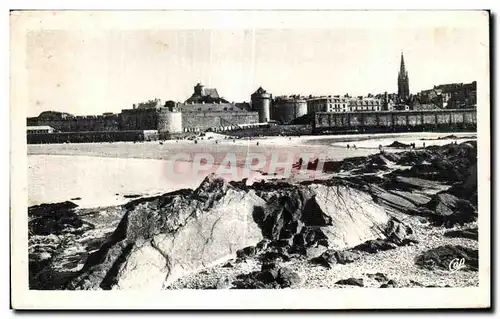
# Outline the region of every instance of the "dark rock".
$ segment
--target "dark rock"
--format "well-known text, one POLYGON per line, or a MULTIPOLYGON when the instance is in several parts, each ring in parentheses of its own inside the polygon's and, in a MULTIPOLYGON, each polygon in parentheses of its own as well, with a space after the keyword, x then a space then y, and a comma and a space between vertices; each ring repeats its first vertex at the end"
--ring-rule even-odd
POLYGON ((242 274, 237 276, 235 281, 231 282, 233 286, 238 289, 274 289, 280 287, 271 271, 267 271, 261 272, 258 271, 247 274, 242 274))
POLYGON ((288 223, 287 227, 290 233, 294 235, 300 233, 301 230, 304 225, 304 224, 302 221, 298 220, 294 221, 290 221, 292 222, 288 223))
POLYGON ((293 239, 292 246, 295 247, 300 247, 305 245, 304 235, 302 234, 296 234, 293 239))
POLYGON ((386 147, 395 148, 408 148, 411 146, 408 144, 402 143, 398 141, 394 141, 394 142, 388 145, 386 145, 386 147))
POLYGON ((397 172, 396 174, 407 176, 418 177, 431 180, 437 180, 445 182, 457 182, 464 181, 467 177, 469 168, 477 163, 477 146, 476 142, 466 142, 458 145, 450 145, 432 147, 428 147, 426 150, 417 152, 416 153, 426 152, 425 160, 415 164, 407 163, 412 165, 411 169, 397 172))
POLYGON ((253 246, 250 246, 246 247, 237 251, 236 254, 238 258, 243 258, 252 257, 256 255, 256 248, 253 246))
POLYGON ((422 151, 405 152, 401 154, 400 153, 400 157, 396 162, 396 164, 404 166, 412 166, 418 164, 420 164, 425 161, 429 161, 431 159, 432 155, 428 150, 420 150, 422 151))
POLYGON ((345 250, 341 251, 337 251, 333 254, 336 259, 337 263, 342 264, 346 264, 351 263, 359 259, 361 256, 358 252, 349 250, 345 250))
POLYGON ((352 285, 362 287, 364 287, 364 282, 362 278, 352 278, 351 276, 351 278, 339 280, 334 284, 343 285, 352 285))
POLYGON ((256 252, 256 248, 253 246, 248 246, 243 249, 244 254, 249 257, 251 257, 255 256, 256 252))
POLYGON ((472 249, 457 245, 456 246, 448 245, 444 246, 440 246, 429 250, 416 257, 415 263, 422 268, 430 270, 441 269, 453 271, 464 270, 478 271, 478 250, 472 249), (463 265, 459 262, 463 259, 463 265), (460 263, 460 267, 456 268, 460 263))
POLYGON ((256 279, 264 283, 265 284, 273 283, 278 277, 278 270, 276 269, 270 269, 262 271, 256 275, 256 279))
POLYGON ((326 238, 322 238, 317 241, 317 245, 320 246, 328 247, 329 245, 328 240, 326 238))
POLYGON ((301 220, 306 226, 323 226, 332 225, 332 218, 324 213, 317 202, 315 196, 311 197, 305 204, 301 220))
POLYGON ((271 270, 273 269, 277 269, 276 263, 272 262, 264 262, 261 267, 261 271, 271 270))
POLYGON ((258 251, 265 251, 268 247, 271 241, 268 239, 264 239, 255 245, 258 251))
POLYGON ((418 244, 419 242, 419 241, 415 239, 411 239, 407 238, 403 240, 399 246, 413 246, 418 244))
POLYGON ((410 284, 413 286, 420 287, 424 287, 424 285, 417 281, 411 280, 410 279, 410 284))
POLYGON ((290 257, 282 252, 270 251, 266 251, 266 252, 258 256, 258 257, 263 263, 274 262, 279 259, 280 260, 285 261, 289 261, 290 259, 290 257))
POLYGON ((371 278, 379 282, 388 282, 389 280, 385 274, 378 272, 374 274, 367 274, 367 277, 371 278))
POLYGON ((230 261, 226 263, 221 267, 226 268, 234 268, 233 262, 232 264, 230 261))
POLYGON ((329 249, 325 251, 319 256, 310 260, 312 261, 310 262, 321 265, 327 268, 331 268, 334 264, 344 264, 351 263, 355 261, 361 257, 361 256, 358 252, 349 250, 337 251, 329 249))
POLYGON ((305 255, 307 259, 315 258, 319 256, 324 252, 325 252, 327 248, 323 246, 318 246, 316 247, 309 247, 305 248, 305 255))
POLYGON ((271 243, 272 246, 277 247, 288 248, 292 246, 293 242, 293 238, 290 238, 286 239, 282 239, 276 240, 271 243))
POLYGON ((279 269, 278 276, 276 280, 280 285, 282 288, 291 287, 295 287, 299 285, 301 283, 301 279, 299 275, 295 272, 288 268, 284 267, 279 269))
POLYGON ((380 251, 384 251, 397 248, 398 246, 397 244, 387 240, 379 239, 375 239, 377 240, 370 240, 353 248, 352 250, 359 251, 361 251, 371 253, 376 253, 380 251))
POLYGON ((28 227, 30 235, 44 235, 55 234, 57 235, 69 232, 73 232, 81 228, 84 224, 83 220, 73 211, 78 205, 67 201, 62 203, 50 204, 44 204, 36 206, 32 206, 28 208, 28 227))
POLYGON ((467 238, 475 240, 478 240, 478 227, 472 227, 474 228, 460 229, 462 230, 447 231, 444 235, 445 237, 458 238, 467 238))
POLYGON ((383 284, 379 287, 382 288, 398 288, 398 286, 397 282, 393 280, 388 280, 390 281, 386 281, 388 282, 383 284))
POLYGON ((457 224, 463 224, 477 220, 477 210, 469 201, 458 198, 446 192, 442 192, 435 195, 427 205, 426 204, 427 210, 424 212, 429 215, 435 224, 447 227, 451 227, 457 224))
POLYGON ((311 263, 316 264, 323 266, 327 268, 330 268, 337 263, 337 260, 335 256, 335 251, 330 249, 331 250, 327 250, 324 252, 319 256, 310 260, 311 263))
POLYGON ((127 194, 122 196, 125 198, 137 198, 142 196, 138 194, 137 194, 127 194))
POLYGON ((478 202, 477 198, 478 194, 477 179, 477 163, 468 168, 468 176, 462 181, 456 182, 453 186, 446 191, 460 199, 468 200, 473 206, 477 208, 478 202))
POLYGON ((389 221, 385 230, 385 236, 386 234, 388 240, 398 244, 402 243, 403 240, 414 233, 413 229, 398 219, 394 217, 392 217, 389 221))
POLYGON ((71 198, 71 200, 81 200, 81 197, 73 197, 75 198, 71 198))

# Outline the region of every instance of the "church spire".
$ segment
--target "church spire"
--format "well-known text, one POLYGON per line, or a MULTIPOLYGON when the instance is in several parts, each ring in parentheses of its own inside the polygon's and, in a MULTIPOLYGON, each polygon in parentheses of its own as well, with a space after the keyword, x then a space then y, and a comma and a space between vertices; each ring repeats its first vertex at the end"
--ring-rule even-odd
POLYGON ((406 73, 405 65, 404 60, 404 56, 402 51, 401 53, 401 59, 400 70, 400 74, 405 75, 406 73))
POLYGON ((408 99, 410 94, 409 91, 409 80, 408 73, 406 69, 404 59, 403 52, 401 52, 401 61, 400 68, 398 76, 398 95, 401 100, 404 101, 408 99))

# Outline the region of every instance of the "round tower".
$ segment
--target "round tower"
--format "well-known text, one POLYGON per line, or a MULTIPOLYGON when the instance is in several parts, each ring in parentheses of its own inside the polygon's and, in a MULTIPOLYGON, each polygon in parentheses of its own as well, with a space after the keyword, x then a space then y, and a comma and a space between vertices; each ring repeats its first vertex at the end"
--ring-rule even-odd
POLYGON ((259 87, 256 92, 254 92, 251 96, 252 110, 257 111, 259 115, 259 122, 262 123, 270 121, 270 111, 271 95, 265 91, 262 87, 259 87))
POLYGON ((298 118, 303 116, 307 114, 307 104, 306 100, 300 97, 295 100, 295 111, 294 118, 298 118))
POLYGON ((158 133, 161 135, 167 133, 167 134, 178 133, 183 132, 182 117, 182 112, 175 107, 164 107, 159 110, 158 129, 158 133))

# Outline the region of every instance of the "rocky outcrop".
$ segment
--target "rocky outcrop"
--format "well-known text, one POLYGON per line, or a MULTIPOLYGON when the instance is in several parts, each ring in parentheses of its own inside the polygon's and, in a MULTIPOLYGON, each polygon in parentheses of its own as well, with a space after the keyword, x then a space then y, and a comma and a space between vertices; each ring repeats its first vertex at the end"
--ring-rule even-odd
POLYGON ((421 267, 430 270, 441 269, 450 271, 467 270, 478 271, 478 250, 476 250, 457 245, 446 245, 444 246, 440 246, 429 250, 423 253, 415 259, 415 263, 421 267))
POLYGON ((278 268, 275 264, 263 264, 261 271, 255 271, 248 274, 242 274, 238 276, 236 280, 232 282, 232 286, 237 289, 265 289, 288 288, 295 288, 302 282, 302 278, 294 271, 289 268, 285 267, 278 268))
POLYGON ((477 220, 477 210, 470 202, 456 197, 447 192, 443 192, 435 195, 426 206, 427 209, 423 210, 424 213, 430 217, 433 222, 438 225, 443 225, 447 227, 451 227, 457 224, 463 224, 477 220))
POLYGON ((336 282, 336 284, 341 285, 350 285, 355 286, 364 287, 364 282, 363 278, 349 278, 347 279, 343 279, 336 282))
POLYGON ((411 165, 411 168, 404 170, 400 170, 393 172, 394 175, 414 177, 450 183, 454 182, 463 181, 469 176, 469 170, 473 165, 477 163, 477 145, 475 141, 461 143, 457 145, 451 144, 440 147, 429 148, 423 151, 409 152, 400 159, 399 164, 411 165), (413 156, 415 161, 410 160, 413 156))
POLYGON ((241 247, 255 244, 262 239, 262 232, 252 220, 252 214, 255 206, 262 206, 266 203, 252 191, 244 191, 230 186, 221 179, 215 179, 211 177, 204 180, 196 190, 182 190, 157 197, 137 200, 126 205, 127 212, 113 234, 99 251, 90 256, 80 275, 69 284, 69 289, 160 289, 183 274, 194 271, 230 257, 241 247))
POLYGON ((312 259, 311 258, 311 262, 325 267, 330 268, 337 264, 346 264, 351 263, 355 261, 361 257, 361 253, 351 250, 336 251, 334 250, 327 250, 319 256, 312 259))
POLYGON ((383 236, 389 218, 383 209, 372 201, 370 195, 341 181, 316 182, 296 185, 280 183, 259 183, 249 187, 243 183, 228 183, 211 175, 195 190, 183 190, 152 198, 139 199, 126 205, 127 212, 113 234, 98 251, 92 254, 78 276, 68 284, 68 289, 159 289, 186 274, 233 257, 246 258, 262 253, 259 257, 265 259, 287 258, 292 246, 298 249, 322 245, 333 249, 356 245, 372 238, 383 236), (261 249, 269 245, 273 249, 261 249))
POLYGON ((73 211, 78 205, 68 201, 65 202, 52 204, 45 204, 29 207, 28 212, 28 229, 30 235, 52 235, 50 234, 58 235, 64 233, 80 231, 84 224, 83 220, 73 211))
POLYGON ((410 144, 406 144, 398 141, 394 141, 394 142, 388 145, 386 145, 386 147, 393 148, 410 148, 411 146, 410 144))
POLYGON ((444 236, 446 237, 459 238, 466 238, 474 240, 478 240, 478 228, 477 226, 475 227, 457 230, 449 231, 445 232, 444 236))

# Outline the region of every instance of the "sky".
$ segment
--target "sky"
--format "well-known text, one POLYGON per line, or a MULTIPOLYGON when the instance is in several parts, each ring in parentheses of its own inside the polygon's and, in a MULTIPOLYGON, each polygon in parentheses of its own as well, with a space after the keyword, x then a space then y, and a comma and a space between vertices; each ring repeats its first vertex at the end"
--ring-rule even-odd
POLYGON ((305 28, 257 29, 251 28, 177 30, 173 29, 127 30, 101 30, 97 28, 73 30, 55 29, 34 30, 27 33, 26 60, 29 96, 28 116, 35 116, 45 110, 57 110, 79 115, 100 114, 104 112, 119 112, 123 109, 131 108, 132 104, 155 98, 166 100, 185 101, 192 93, 194 87, 199 81, 207 87, 215 87, 225 99, 236 102, 249 101, 251 94, 260 86, 275 96, 296 94, 329 95, 343 94, 360 95, 397 92, 397 78, 402 51, 409 75, 410 91, 415 93, 438 84, 475 81, 481 66, 481 46, 474 28, 441 27, 435 28, 358 28, 351 26, 344 28, 338 26, 334 28, 305 28))

